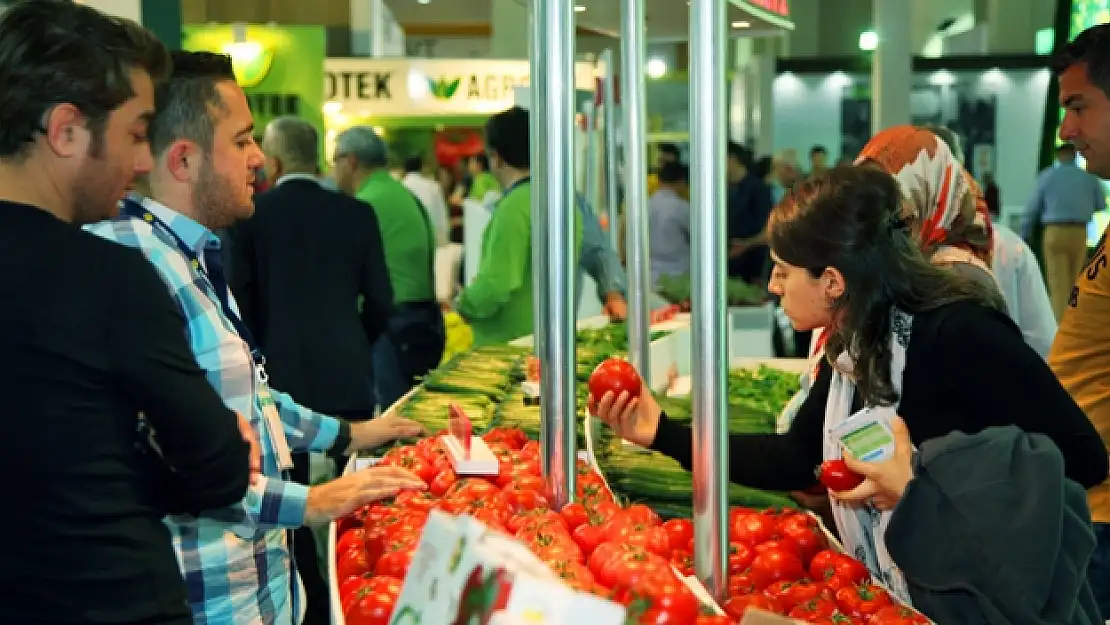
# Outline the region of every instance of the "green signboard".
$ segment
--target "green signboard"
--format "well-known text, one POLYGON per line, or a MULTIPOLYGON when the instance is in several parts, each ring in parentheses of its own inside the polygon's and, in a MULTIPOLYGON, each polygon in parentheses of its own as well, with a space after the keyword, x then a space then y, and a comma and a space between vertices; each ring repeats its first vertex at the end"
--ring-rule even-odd
POLYGON ((318 26, 292 26, 206 24, 184 26, 184 50, 223 52, 231 56, 238 83, 243 87, 253 114, 258 136, 269 121, 277 117, 291 115, 301 117, 314 125, 321 136, 321 159, 323 155, 324 120, 323 115, 324 91, 325 29, 318 26))

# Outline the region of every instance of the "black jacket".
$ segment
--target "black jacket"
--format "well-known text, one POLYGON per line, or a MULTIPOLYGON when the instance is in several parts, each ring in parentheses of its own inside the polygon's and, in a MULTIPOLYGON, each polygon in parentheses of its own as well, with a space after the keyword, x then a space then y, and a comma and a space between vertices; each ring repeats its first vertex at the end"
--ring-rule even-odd
POLYGON ((377 401, 373 389, 371 347, 385 328, 393 307, 393 299, 378 223, 371 205, 324 188, 311 179, 291 179, 256 197, 256 215, 231 229, 233 262, 231 284, 245 321, 265 355, 272 386, 294 396, 302 404, 327 414, 371 413, 377 401))
POLYGON ((942 625, 1093 625, 1102 623, 1086 576, 1095 541, 1084 489, 1064 476, 1064 460, 1058 448, 1045 435, 1025 433, 1013 426, 989 428, 971 436, 958 432, 924 442, 915 461, 915 478, 910 482, 888 526, 885 542, 891 556, 904 573, 915 608, 942 625))

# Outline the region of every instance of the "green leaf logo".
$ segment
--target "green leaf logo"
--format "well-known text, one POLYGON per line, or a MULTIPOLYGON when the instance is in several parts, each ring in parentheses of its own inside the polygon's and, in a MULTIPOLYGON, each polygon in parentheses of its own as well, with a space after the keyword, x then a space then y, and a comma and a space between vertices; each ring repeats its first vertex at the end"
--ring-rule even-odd
POLYGON ((428 80, 431 93, 436 99, 446 100, 452 98, 458 90, 461 83, 461 78, 457 78, 452 81, 445 79, 435 79, 429 78, 428 80))
POLYGON ((239 84, 244 88, 256 87, 263 82, 268 75, 272 67, 275 54, 273 48, 261 47, 256 53, 245 55, 232 55, 233 70, 239 84))

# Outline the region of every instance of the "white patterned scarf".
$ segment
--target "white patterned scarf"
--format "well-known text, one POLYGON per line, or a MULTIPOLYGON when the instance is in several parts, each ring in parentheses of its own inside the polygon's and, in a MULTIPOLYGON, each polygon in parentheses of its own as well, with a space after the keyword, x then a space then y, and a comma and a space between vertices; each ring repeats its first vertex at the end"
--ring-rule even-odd
MULTIPOLYGON (((883 537, 892 515, 892 511, 879 511, 868 505, 857 507, 849 506, 832 499, 832 512, 842 542, 847 553, 866 564, 872 575, 899 599, 909 605, 911 601, 905 579, 886 549, 883 537)), ((826 408, 823 445, 823 460, 842 458, 842 448, 840 440, 830 434, 831 430, 853 415, 852 409, 856 386, 851 374, 854 364, 845 351, 838 359, 834 367, 826 408)), ((896 309, 891 310, 891 381, 896 391, 901 393, 903 374, 913 321, 913 316, 896 309)))

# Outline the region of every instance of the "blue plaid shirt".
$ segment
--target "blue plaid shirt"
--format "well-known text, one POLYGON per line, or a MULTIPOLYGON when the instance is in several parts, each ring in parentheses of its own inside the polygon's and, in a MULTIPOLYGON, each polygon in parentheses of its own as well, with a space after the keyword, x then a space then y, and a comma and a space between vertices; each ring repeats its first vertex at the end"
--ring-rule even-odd
MULTIPOLYGON (((262 447, 262 475, 239 504, 198 517, 178 516, 166 518, 183 572, 196 625, 259 624, 293 624, 303 599, 291 591, 291 578, 295 573, 285 530, 303 525, 309 488, 287 480, 279 465, 276 443, 284 435, 292 452, 326 452, 336 444, 342 426, 338 420, 301 407, 286 394, 270 390, 285 432, 272 432, 263 416, 260 394, 263 383, 257 374, 249 349, 223 311, 210 280, 182 253, 169 233, 142 219, 125 216, 85 227, 94 234, 141 251, 156 268, 186 319, 186 334, 200 367, 230 409, 248 416, 262 447)), ((147 198, 142 205, 165 224, 202 259, 204 250, 221 246, 217 236, 199 223, 147 198)))

